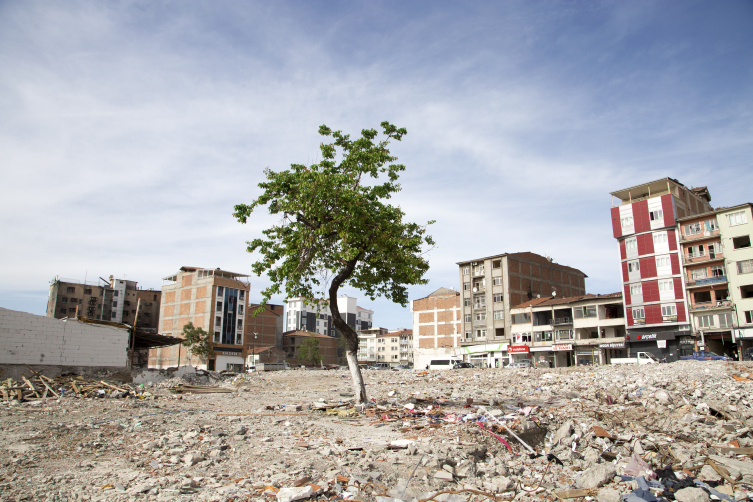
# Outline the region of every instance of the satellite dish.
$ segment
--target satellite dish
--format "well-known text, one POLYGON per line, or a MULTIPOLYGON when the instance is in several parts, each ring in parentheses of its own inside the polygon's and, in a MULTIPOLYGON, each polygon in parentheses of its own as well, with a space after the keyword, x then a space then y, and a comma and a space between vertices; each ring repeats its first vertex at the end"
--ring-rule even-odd
POLYGON ((556 293, 557 295, 556 291, 552 291, 552 297, 556 297, 556 293))
POLYGON ((540 299, 540 294, 538 294, 536 295, 537 299, 540 299))

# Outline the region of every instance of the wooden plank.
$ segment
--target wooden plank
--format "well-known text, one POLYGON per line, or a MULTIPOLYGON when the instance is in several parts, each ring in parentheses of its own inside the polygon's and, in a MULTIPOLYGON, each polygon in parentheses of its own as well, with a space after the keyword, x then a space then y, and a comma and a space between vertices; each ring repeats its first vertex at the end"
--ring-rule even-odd
POLYGON ((128 393, 128 391, 109 384, 103 381, 100 381, 100 383, 106 386, 119 391, 120 392, 128 393))
POLYGON ((583 497, 590 496, 596 496, 599 491, 591 487, 590 489, 578 489, 566 490, 558 492, 553 492, 557 497, 561 499, 567 499, 583 497))
POLYGON ((36 397, 39 398, 40 396, 33 384, 24 376, 23 379, 24 381, 33 392, 36 397))
POLYGON ((721 447, 717 448, 720 452, 724 454, 729 453, 743 455, 749 455, 753 454, 753 447, 721 447))
POLYGON ((47 389, 54 395, 59 398, 60 398, 60 395, 56 392, 43 380, 42 381, 42 382, 47 389))

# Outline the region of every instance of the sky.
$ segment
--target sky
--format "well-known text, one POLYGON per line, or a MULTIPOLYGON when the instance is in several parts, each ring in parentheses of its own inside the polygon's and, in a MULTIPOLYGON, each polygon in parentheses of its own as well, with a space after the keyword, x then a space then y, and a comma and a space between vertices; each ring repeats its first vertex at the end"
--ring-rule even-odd
MULTIPOLYGON (((277 220, 258 210, 245 226, 232 218, 233 206, 256 199, 266 166, 277 171, 319 160, 320 124, 354 135, 386 120, 409 131, 391 150, 407 168, 400 180, 403 190, 392 199, 412 222, 436 221, 430 232, 438 244, 429 252, 428 284, 409 288, 412 300, 441 287, 459 287, 456 262, 506 252, 533 251, 587 273, 586 292, 608 293, 620 290, 619 261, 609 215, 612 191, 669 176, 688 186, 709 186, 714 207, 753 202, 753 1, 605 2, 511 0, 503 2, 383 1, 213 2, 108 2, 0 1, 0 307, 44 315, 50 282, 56 277, 84 280, 113 275, 152 289, 184 265, 216 268, 250 274, 254 259, 244 244, 277 220)), ((392 329, 411 327, 410 309, 345 288, 342 292, 359 298, 359 305, 375 310, 374 324, 392 329)), ((252 276, 250 300, 258 301, 268 280, 252 276)))

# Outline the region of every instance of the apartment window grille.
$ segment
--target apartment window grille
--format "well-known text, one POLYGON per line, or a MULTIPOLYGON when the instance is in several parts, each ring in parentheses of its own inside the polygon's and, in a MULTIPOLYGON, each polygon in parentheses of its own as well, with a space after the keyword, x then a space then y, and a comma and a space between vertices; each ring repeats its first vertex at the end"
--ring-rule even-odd
POLYGON ((504 311, 502 310, 497 310, 495 311, 494 312, 494 319, 497 320, 504 319, 504 311))
POLYGON ((632 310, 633 314, 633 318, 634 320, 639 319, 645 319, 645 313, 643 308, 639 308, 633 308, 632 310))
POLYGON ((693 236, 698 235, 702 233, 702 224, 699 222, 694 222, 696 223, 692 223, 685 226, 685 232, 686 236, 693 236))
POLYGON ((747 223, 747 216, 744 210, 739 212, 732 213, 728 215, 729 226, 735 226, 747 223))
POLYGON ((496 303, 503 302, 503 294, 494 294, 493 297, 493 302, 496 303))
POLYGON ((746 248, 751 247, 751 243, 750 236, 739 236, 741 237, 736 237, 732 239, 733 243, 733 248, 736 249, 746 248))
POLYGON ((652 221, 663 221, 663 211, 661 210, 654 210, 656 211, 652 211, 649 213, 651 222, 652 221))
POLYGON ((497 277, 493 277, 492 282, 493 285, 495 286, 499 286, 503 285, 503 277, 499 276, 497 277))
POLYGON ((628 271, 631 272, 638 272, 640 269, 639 260, 634 260, 636 261, 632 261, 628 262, 628 271))
POLYGON ((635 296, 636 295, 642 295, 642 284, 634 284, 630 286, 630 291, 631 295, 635 296))
POLYGON ((753 259, 749 260, 738 261, 736 265, 737 265, 737 270, 738 274, 744 274, 753 272, 753 259))
POLYGON ((674 289, 672 280, 665 280, 661 281, 658 281, 658 287, 660 292, 666 292, 673 291, 674 289))

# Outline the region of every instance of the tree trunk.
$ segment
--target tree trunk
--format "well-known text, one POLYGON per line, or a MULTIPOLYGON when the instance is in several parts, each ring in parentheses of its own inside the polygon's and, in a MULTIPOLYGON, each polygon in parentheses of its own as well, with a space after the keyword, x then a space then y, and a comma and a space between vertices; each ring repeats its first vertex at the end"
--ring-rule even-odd
POLYGON ((360 253, 357 257, 347 263, 345 268, 334 278, 330 287, 329 292, 330 309, 334 325, 338 329, 345 339, 347 343, 346 357, 351 375, 353 379, 353 386, 356 402, 358 404, 364 404, 367 402, 365 386, 357 359, 357 355, 359 342, 357 333, 342 319, 337 302, 337 294, 339 287, 352 273, 360 257, 360 253))

